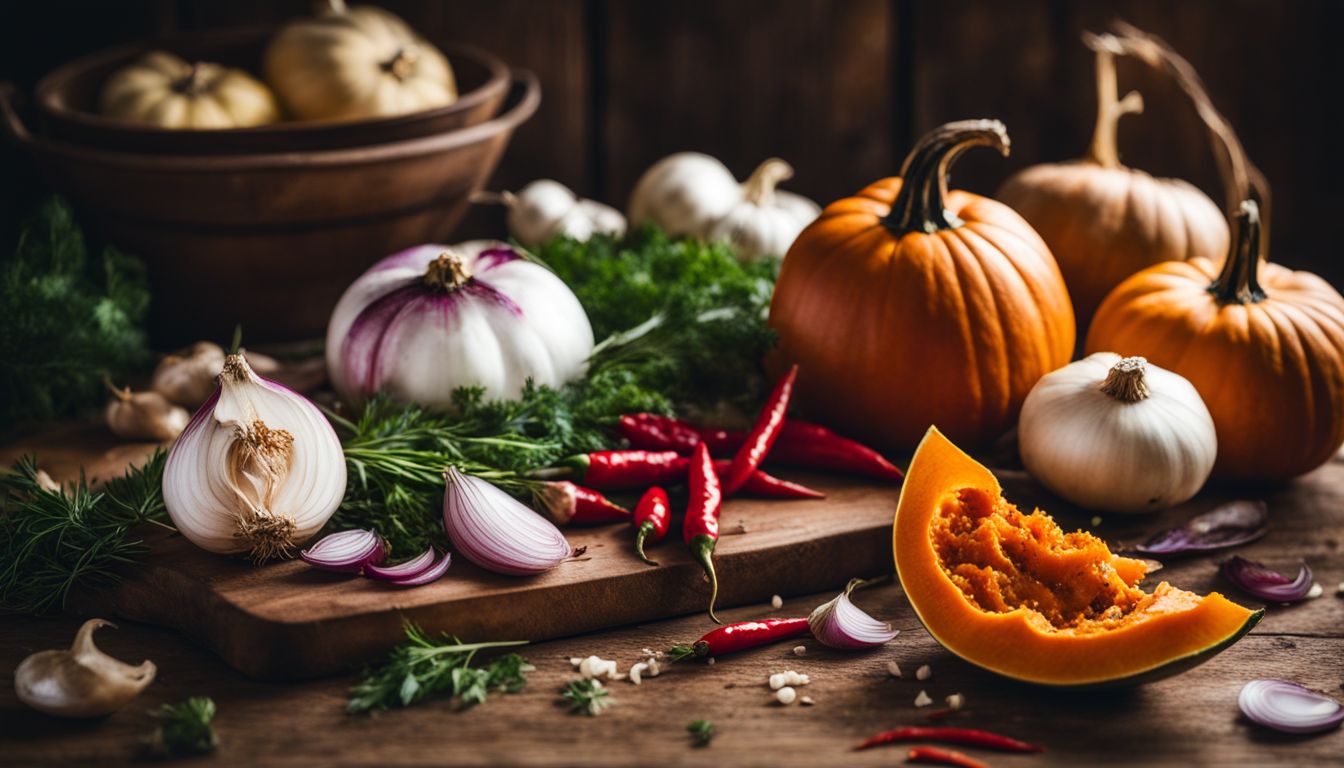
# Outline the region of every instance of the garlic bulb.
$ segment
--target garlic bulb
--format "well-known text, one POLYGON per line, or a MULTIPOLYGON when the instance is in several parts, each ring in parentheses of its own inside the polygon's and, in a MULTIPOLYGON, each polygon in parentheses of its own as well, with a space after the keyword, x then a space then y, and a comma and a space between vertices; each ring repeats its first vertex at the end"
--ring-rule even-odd
POLYGON ((707 239, 726 239, 736 247, 741 261, 753 261, 770 256, 782 258, 802 230, 820 215, 821 208, 811 200, 795 194, 776 190, 776 184, 793 176, 793 168, 783 160, 773 158, 762 163, 742 186, 743 199, 702 234, 707 239))
POLYGON ((136 667, 126 664, 104 653, 94 644, 93 634, 99 627, 116 625, 98 618, 87 621, 81 626, 70 649, 41 651, 25 658, 14 671, 15 690, 20 701, 36 710, 54 716, 84 718, 106 715, 121 709, 153 681, 157 667, 148 659, 136 667))
POLYGON ((219 345, 206 341, 200 341, 188 348, 165 356, 156 367, 151 380, 151 388, 176 404, 193 408, 197 407, 209 397, 216 387, 216 379, 223 367, 225 352, 219 345))
POLYGON ((200 408, 170 451, 164 471, 163 490, 166 508, 176 527, 197 546, 216 553, 248 553, 257 561, 290 554, 294 548, 317 533, 341 502, 347 481, 342 449, 332 427, 316 406, 299 394, 255 374, 242 354, 227 355, 217 390, 200 408))
POLYGON ((510 235, 525 247, 531 248, 543 244, 559 234, 584 242, 596 234, 624 235, 627 227, 625 217, 614 208, 592 200, 577 197, 569 188, 556 181, 543 179, 529 183, 516 194, 506 191, 498 194, 482 193, 472 198, 478 202, 500 202, 508 208, 507 223, 510 235))
POLYGON ((190 418, 186 410, 171 403, 158 392, 149 391, 132 393, 129 388, 117 388, 108 381, 107 385, 114 396, 105 409, 105 420, 112 434, 128 439, 141 440, 168 441, 177 437, 184 429, 190 418))
POLYGON ((1021 411, 1019 427, 1020 452, 1025 468, 1049 489, 1064 498, 1089 509, 1119 512, 1158 511, 1191 498, 1206 483, 1218 451, 1212 417, 1193 385, 1182 376, 1146 363, 1142 357, 1121 358, 1114 353, 1096 353, 1044 376, 1029 393, 1021 411))
POLYGON ((451 409, 455 389, 481 386, 489 399, 518 398, 528 380, 554 388, 583 375, 594 344, 592 328, 577 298, 555 274, 501 242, 478 240, 456 245, 422 245, 394 254, 375 264, 349 287, 333 311, 326 342, 327 364, 334 389, 344 398, 355 402, 382 390, 400 400, 440 409, 451 409))
POLYGON ((687 152, 672 155, 658 162, 639 179, 632 195, 628 212, 631 225, 638 226, 648 222, 656 224, 671 235, 689 235, 702 238, 727 238, 740 248, 743 260, 753 260, 767 254, 782 256, 800 231, 820 214, 820 208, 813 202, 796 194, 775 190, 776 184, 793 176, 793 168, 782 160, 773 157, 762 163, 744 183, 739 184, 728 169, 716 159, 700 153, 687 152))

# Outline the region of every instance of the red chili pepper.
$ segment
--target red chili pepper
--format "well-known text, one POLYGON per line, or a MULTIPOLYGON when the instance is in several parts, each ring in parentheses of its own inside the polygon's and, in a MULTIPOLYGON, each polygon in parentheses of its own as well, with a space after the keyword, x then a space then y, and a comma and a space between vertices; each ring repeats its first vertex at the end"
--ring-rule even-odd
POLYGON ((573 473, 572 478, 594 489, 607 490, 643 489, 650 486, 680 482, 685 478, 688 460, 675 451, 625 450, 604 450, 573 456, 562 460, 556 468, 539 471, 544 474, 554 471, 573 473))
POLYGON ((910 749, 907 753, 907 762, 914 763, 926 763, 953 766, 957 768, 991 768, 988 764, 957 751, 927 746, 920 746, 910 749))
POLYGON ((712 554, 718 539, 718 519, 722 498, 720 483, 707 446, 703 442, 696 447, 689 466, 689 502, 683 526, 683 537, 693 556, 701 565, 711 584, 711 594, 709 606, 709 616, 716 623, 721 623, 714 612, 714 605, 717 598, 718 585, 712 559, 712 554))
POLYGON ((796 363, 776 385, 743 444, 734 455, 731 466, 724 480, 723 490, 726 495, 731 495, 742 489, 752 474, 763 462, 776 440, 784 423, 798 369, 796 363))
POLYGON ((904 473, 875 450, 858 442, 842 436, 823 426, 796 420, 787 420, 782 428, 778 439, 770 455, 770 460, 781 463, 862 475, 895 482, 903 479, 904 473))
POLYGON ((1042 747, 988 731, 966 728, 912 726, 893 729, 877 734, 860 744, 854 749, 861 750, 885 744, 918 741, 930 741, 991 749, 1008 752, 1025 753, 1032 753, 1045 751, 1042 747))
POLYGON ((597 491, 577 485, 568 481, 555 481, 546 483, 539 495, 541 503, 556 521, 560 525, 573 524, 599 524, 617 522, 631 519, 631 513, 626 509, 612 502, 597 491))
POLYGON ((645 541, 657 542, 663 539, 668 531, 670 520, 670 506, 666 491, 659 487, 652 487, 645 492, 635 507, 632 522, 637 528, 635 547, 638 556, 645 562, 651 565, 658 564, 645 555, 645 541))
POLYGON ((740 622, 719 627, 705 634, 701 639, 690 645, 678 645, 669 650, 668 659, 675 661, 690 657, 716 656, 762 646, 807 633, 809 629, 808 618, 778 618, 759 621, 740 622))
POLYGON ((719 455, 731 454, 741 445, 746 433, 712 428, 698 428, 676 418, 649 413, 623 415, 619 422, 619 430, 633 448, 648 450, 674 450, 683 455, 690 455, 701 441, 708 444, 711 453, 719 455))
MULTIPOLYGON (((757 468, 742 489, 747 494, 768 498, 794 499, 817 498, 824 498, 825 494, 803 485, 775 477, 757 468)), ((727 471, 731 462, 725 458, 714 461, 717 472, 721 475, 727 471)))

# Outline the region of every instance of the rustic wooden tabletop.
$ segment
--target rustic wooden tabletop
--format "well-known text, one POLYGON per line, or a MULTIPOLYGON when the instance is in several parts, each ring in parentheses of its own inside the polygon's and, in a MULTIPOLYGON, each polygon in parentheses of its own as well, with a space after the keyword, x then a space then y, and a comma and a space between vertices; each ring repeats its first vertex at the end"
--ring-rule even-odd
MULTIPOLYGON (((859 592, 857 601, 876 616, 892 619, 902 633, 887 647, 859 654, 832 652, 806 638, 804 656, 794 655, 792 642, 719 659, 714 664, 682 663, 637 687, 627 682, 609 683, 614 705, 596 718, 568 714, 557 698, 562 684, 575 676, 568 658, 593 654, 618 660, 623 670, 641 658, 641 648, 660 649, 699 637, 711 625, 699 614, 529 646, 524 653, 537 668, 523 693, 500 696, 463 713, 444 701, 371 716, 346 715, 343 704, 357 673, 305 683, 274 684, 248 680, 202 648, 169 631, 131 623, 98 634, 99 645, 125 661, 155 660, 159 678, 134 705, 106 719, 84 722, 53 719, 22 707, 9 685, 0 686, 0 765, 108 765, 136 760, 139 739, 154 726, 146 710, 191 696, 211 696, 218 706, 219 751, 195 762, 228 765, 688 765, 889 765, 904 760, 900 746, 855 753, 852 746, 880 729, 925 722, 924 715, 953 693, 963 693, 966 709, 950 721, 1044 744, 1045 754, 1025 756, 974 753, 994 766, 1126 764, 1152 766, 1295 766, 1344 764, 1344 730, 1298 738, 1254 727, 1240 715, 1235 701, 1242 685, 1252 678, 1284 677, 1339 697, 1344 696, 1344 603, 1335 586, 1344 580, 1344 461, 1337 460, 1292 484, 1266 494, 1273 520, 1269 535, 1238 552, 1287 571, 1305 557, 1326 595, 1292 607, 1274 607, 1250 635, 1206 664, 1174 678, 1133 689, 1063 692, 1020 685, 973 667, 947 653, 921 628, 897 584, 889 583, 859 592), (776 704, 766 683, 769 674, 791 669, 810 675, 811 706, 776 704), (708 747, 693 747, 685 725, 696 718, 715 722, 719 734, 708 747), (928 710, 913 706, 921 689, 936 701, 928 710), (912 673, 928 663, 933 678, 920 682, 912 673), (890 678, 886 667, 894 659, 905 679, 890 678)), ((10 672, 30 652, 67 645, 79 624, 78 617, 10 617, 0 621, 0 668, 10 672)), ((1217 576, 1217 556, 1171 561, 1154 577, 1196 591, 1220 590, 1246 605, 1256 604, 1217 576)), ((1087 517, 1064 510, 1057 515, 1064 526, 1091 527, 1110 541, 1130 541, 1191 514, 1178 509, 1154 518, 1109 517, 1095 527, 1087 517)), ((790 597, 778 611, 765 604, 720 611, 726 620, 804 615, 832 594, 790 597)), ((1023 478, 1004 472, 1010 500, 1023 478)))

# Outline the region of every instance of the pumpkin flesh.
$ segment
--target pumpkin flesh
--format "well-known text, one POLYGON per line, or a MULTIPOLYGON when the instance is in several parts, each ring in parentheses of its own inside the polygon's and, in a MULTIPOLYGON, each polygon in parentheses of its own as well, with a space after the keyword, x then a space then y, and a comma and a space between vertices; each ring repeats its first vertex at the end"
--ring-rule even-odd
POLYGON ((893 533, 898 575, 915 612, 937 641, 967 661, 1011 678, 1039 684, 1060 686, 1110 684, 1177 671, 1203 660, 1247 632, 1264 612, 1250 612, 1216 593, 1202 596, 1161 583, 1150 594, 1138 586, 1146 571, 1143 562, 1113 555, 1101 539, 1084 532, 1066 533, 1042 510, 1024 513, 1002 498, 1001 488, 991 472, 956 447, 936 429, 931 429, 917 450, 905 480, 893 533))

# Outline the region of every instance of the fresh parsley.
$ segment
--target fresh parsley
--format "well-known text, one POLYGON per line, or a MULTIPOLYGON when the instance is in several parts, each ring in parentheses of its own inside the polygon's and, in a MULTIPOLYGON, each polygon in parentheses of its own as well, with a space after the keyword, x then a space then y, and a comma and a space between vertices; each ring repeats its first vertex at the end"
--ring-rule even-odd
POLYGON ((591 678, 570 681, 561 688, 561 701, 567 704, 571 712, 591 716, 597 716, 614 702, 609 693, 599 680, 591 678))
POLYGON ((713 723, 707 720, 696 720, 690 722, 687 726, 687 731, 691 734, 695 745, 700 747, 707 746, 716 734, 716 729, 713 723))
POLYGON ((447 634, 434 638, 415 625, 407 624, 405 630, 407 641, 393 649, 385 663, 369 672, 364 680, 352 689, 346 711, 355 713, 411 706, 430 698, 456 698, 462 708, 484 703, 491 692, 517 693, 526 686, 525 673, 535 670, 524 658, 514 653, 504 654, 479 667, 471 666, 476 655, 480 650, 523 645, 524 641, 490 642, 465 644, 447 634))
POLYGON ((146 746, 152 755, 163 758, 171 758, 204 754, 214 751, 218 745, 218 736, 212 724, 216 711, 216 706, 212 699, 205 697, 193 697, 176 704, 166 704, 149 714, 163 721, 146 739, 146 746))

